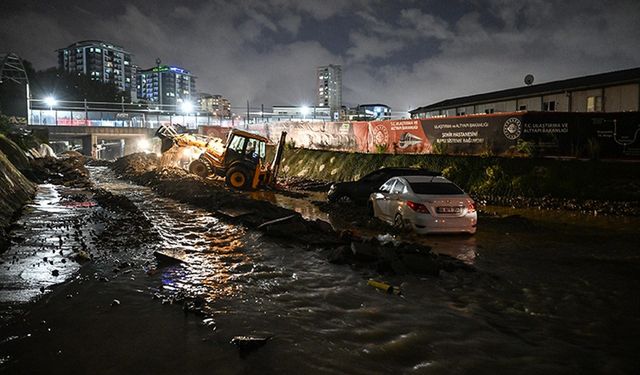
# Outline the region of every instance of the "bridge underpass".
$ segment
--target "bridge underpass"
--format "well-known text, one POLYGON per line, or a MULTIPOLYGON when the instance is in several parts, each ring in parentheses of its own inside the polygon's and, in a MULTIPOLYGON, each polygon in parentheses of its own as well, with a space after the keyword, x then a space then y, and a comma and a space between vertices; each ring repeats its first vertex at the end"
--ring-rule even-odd
POLYGON ((120 127, 116 127, 68 126, 29 125, 29 128, 40 134, 42 137, 46 137, 52 145, 66 143, 72 146, 79 146, 78 151, 86 155, 90 155, 96 158, 105 159, 115 158, 136 152, 147 151, 154 151, 149 148, 153 144, 152 139, 156 129, 144 128, 120 127))

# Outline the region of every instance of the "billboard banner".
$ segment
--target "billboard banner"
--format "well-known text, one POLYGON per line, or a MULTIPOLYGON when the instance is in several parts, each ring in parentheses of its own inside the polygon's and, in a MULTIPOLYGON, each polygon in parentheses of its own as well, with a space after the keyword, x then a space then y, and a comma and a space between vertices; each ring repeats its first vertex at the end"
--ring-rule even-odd
MULTIPOLYGON (((330 122, 281 122, 250 124, 240 128, 265 136, 275 143, 283 130, 288 133, 287 141, 304 148, 355 152, 410 154, 502 155, 507 156, 519 154, 550 156, 622 158, 640 159, 640 112, 600 113, 532 112, 520 112, 444 117, 424 119, 409 119, 380 121, 330 122)), ((229 128, 202 126, 203 133, 225 138, 229 128)))
POLYGON ((368 123, 368 152, 399 153, 431 153, 432 149, 430 140, 427 138, 420 120, 416 119, 407 119, 403 120, 398 120, 376 121, 368 123))
POLYGON ((507 155, 516 153, 526 148, 531 153, 543 156, 600 157, 640 157, 640 112, 604 113, 517 112, 510 113, 434 118, 421 120, 425 133, 430 141, 434 144, 433 151, 448 154, 484 154, 507 155))

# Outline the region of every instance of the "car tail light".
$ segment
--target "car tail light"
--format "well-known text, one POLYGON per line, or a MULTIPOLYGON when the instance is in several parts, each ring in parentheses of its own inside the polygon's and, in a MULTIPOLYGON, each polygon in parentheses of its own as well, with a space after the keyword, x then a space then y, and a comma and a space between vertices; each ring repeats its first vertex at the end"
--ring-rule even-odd
POLYGON ((475 202, 471 201, 467 203, 467 211, 468 213, 472 213, 476 212, 476 207, 475 202))
POLYGON ((411 201, 407 201, 406 203, 408 207, 415 211, 420 213, 424 213, 429 214, 429 212, 426 206, 420 203, 413 202, 411 201))

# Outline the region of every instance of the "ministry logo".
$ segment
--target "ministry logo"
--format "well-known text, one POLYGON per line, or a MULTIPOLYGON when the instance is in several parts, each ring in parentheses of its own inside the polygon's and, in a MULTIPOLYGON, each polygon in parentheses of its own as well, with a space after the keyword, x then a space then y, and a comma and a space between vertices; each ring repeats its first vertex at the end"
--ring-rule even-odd
POLYGON ((517 118, 513 117, 506 120, 503 126, 503 133, 507 139, 514 140, 520 137, 522 130, 522 122, 517 118))
POLYGON ((373 138, 374 144, 379 145, 387 145, 389 141, 389 132, 387 128, 383 125, 377 125, 373 130, 373 138))

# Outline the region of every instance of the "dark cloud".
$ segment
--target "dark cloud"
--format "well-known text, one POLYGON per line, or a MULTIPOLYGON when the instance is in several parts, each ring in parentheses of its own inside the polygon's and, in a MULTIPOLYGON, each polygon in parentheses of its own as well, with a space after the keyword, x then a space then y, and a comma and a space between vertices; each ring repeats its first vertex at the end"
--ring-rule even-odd
POLYGON ((639 66, 640 54, 637 44, 640 39, 640 2, 633 0, 596 1, 490 0, 461 1, 304 0, 202 1, 135 1, 88 2, 75 0, 5 2, 0 7, 0 52, 11 50, 30 60, 40 69, 56 64, 55 50, 82 39, 102 39, 121 45, 134 54, 134 62, 144 68, 152 66, 156 58, 191 70, 197 76, 199 90, 228 96, 240 108, 249 100, 253 105, 313 104, 315 92, 315 66, 333 63, 342 64, 344 72, 344 99, 347 103, 384 102, 401 111, 450 97, 522 85, 524 74, 533 73, 537 82, 639 66))

